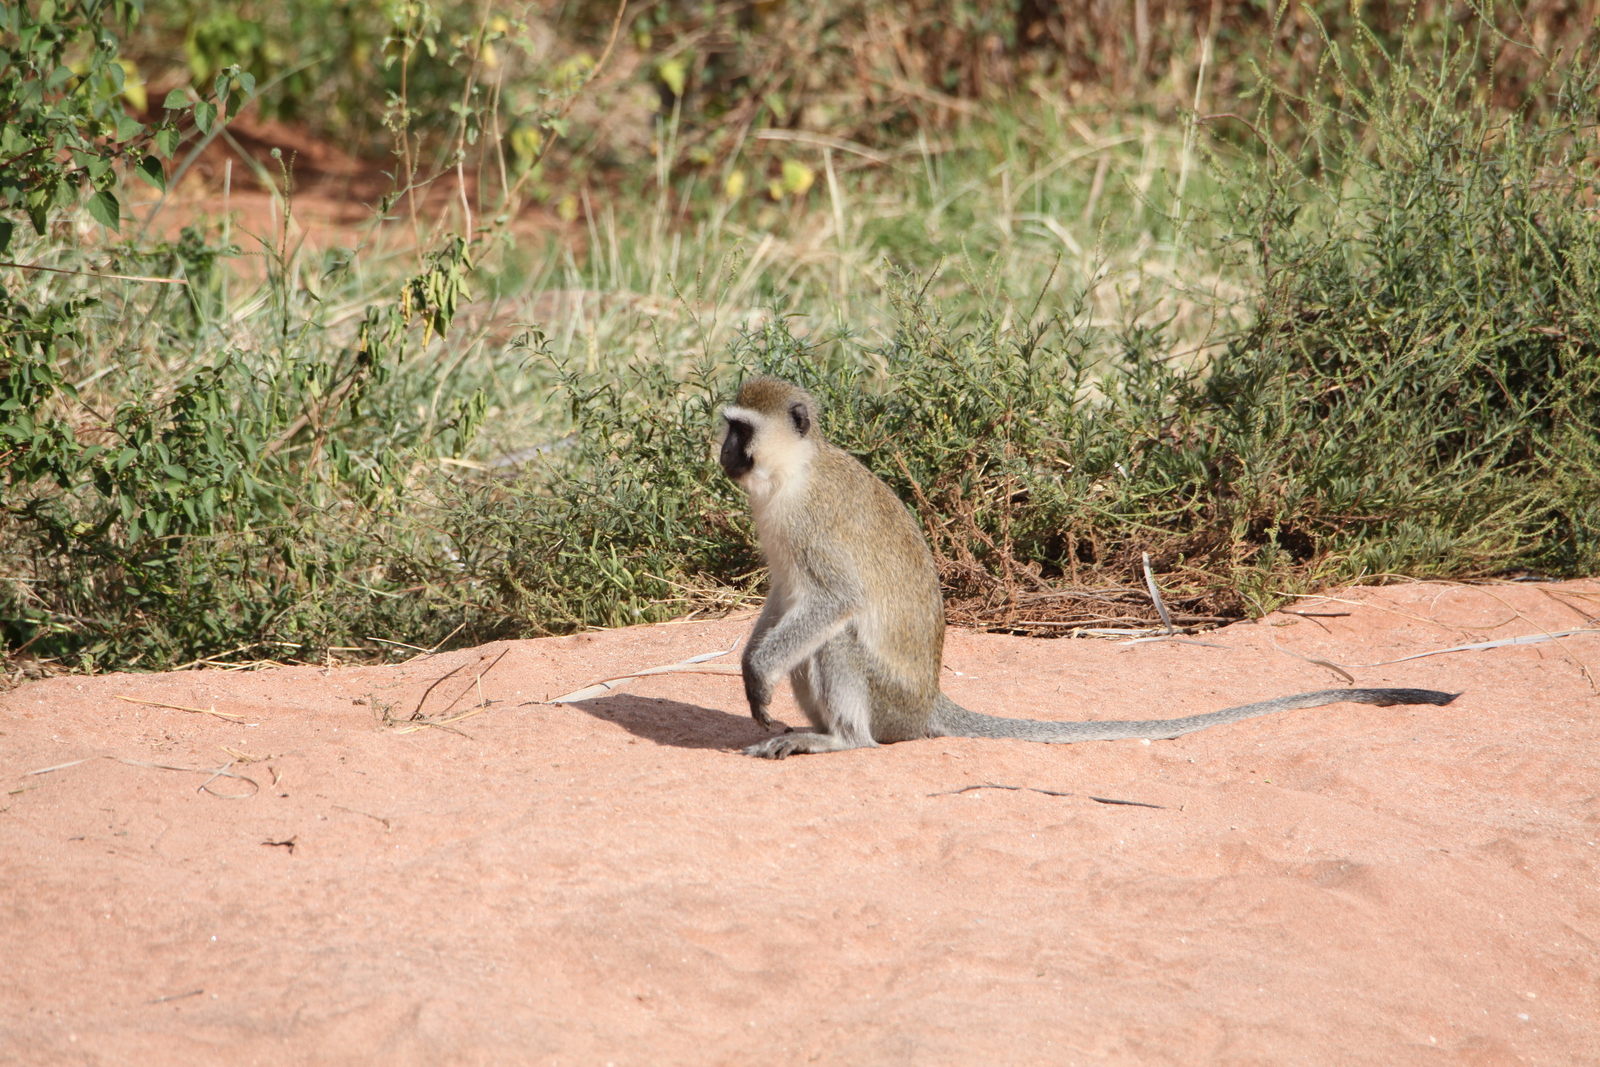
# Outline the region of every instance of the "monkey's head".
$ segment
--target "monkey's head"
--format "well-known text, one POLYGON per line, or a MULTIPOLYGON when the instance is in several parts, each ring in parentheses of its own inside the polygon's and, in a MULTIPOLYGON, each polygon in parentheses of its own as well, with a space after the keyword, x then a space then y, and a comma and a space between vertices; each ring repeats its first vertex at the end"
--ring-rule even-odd
POLYGON ((804 468, 814 449, 817 437, 813 418, 817 404, 806 391, 790 383, 763 376, 747 379, 741 386, 735 402, 722 410, 723 426, 720 438, 720 463, 729 477, 755 495, 774 490, 804 468))

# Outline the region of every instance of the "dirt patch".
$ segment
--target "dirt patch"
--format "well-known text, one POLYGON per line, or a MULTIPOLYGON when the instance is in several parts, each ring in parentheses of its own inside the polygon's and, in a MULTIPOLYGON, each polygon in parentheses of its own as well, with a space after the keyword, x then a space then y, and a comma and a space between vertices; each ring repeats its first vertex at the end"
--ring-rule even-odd
MULTIPOLYGON (((441 233, 460 232, 466 220, 463 204, 471 209, 474 229, 503 225, 518 243, 537 249, 553 237, 581 251, 585 237, 580 224, 561 222, 547 206, 524 201, 514 218, 499 220, 491 216, 501 207, 482 187, 476 170, 447 171, 395 201, 381 221, 378 206, 396 187, 396 160, 360 158, 291 124, 258 120, 250 111, 230 122, 225 135, 212 140, 179 176, 165 197, 139 185, 130 206, 141 235, 175 241, 185 225, 211 225, 211 239, 219 238, 224 217, 230 220, 229 241, 243 253, 232 265, 238 275, 255 281, 264 276, 265 266, 255 260, 272 251, 311 258, 336 249, 359 250, 370 257, 403 256, 435 246, 441 233)), ((488 176, 487 185, 497 191, 497 176, 488 176)))
POLYGON ((1600 663, 1596 635, 1354 668, 1448 646, 1596 625, 1600 582, 1539 586, 1400 586, 1351 592, 1187 643, 1050 642, 954 631, 947 646, 947 692, 975 709, 1048 718, 1175 716, 1342 682, 1291 652, 1345 665, 1361 685, 1430 686, 1464 693, 1448 708, 1336 706, 1239 723, 1171 741, 1055 746, 943 739, 774 763, 736 754, 759 736, 734 677, 680 673, 639 680, 579 706, 538 703, 607 676, 728 647, 750 620, 687 623, 488 646, 385 667, 57 677, 0 696, 0 944, 0 1063, 511 1063, 1592 1064, 1600 1042, 1600 703, 1588 668, 1600 663), (455 723, 400 732, 418 711, 429 720, 455 723))

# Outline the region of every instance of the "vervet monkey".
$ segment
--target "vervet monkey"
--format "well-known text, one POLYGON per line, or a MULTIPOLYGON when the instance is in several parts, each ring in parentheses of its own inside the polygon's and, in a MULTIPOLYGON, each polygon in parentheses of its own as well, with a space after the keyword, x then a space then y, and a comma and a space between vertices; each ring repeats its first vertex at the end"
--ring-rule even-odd
POLYGON ((770 592, 743 652, 742 673, 751 715, 765 728, 774 724, 768 711, 774 686, 785 674, 814 731, 781 734, 744 749, 747 755, 774 759, 939 736, 1008 738, 1057 743, 1134 738, 1167 739, 1212 726, 1277 712, 1349 701, 1377 705, 1450 703, 1456 694, 1416 689, 1340 689, 1317 691, 1184 718, 1148 721, 1055 722, 994 717, 961 708, 939 690, 945 619, 936 568, 922 533, 901 500, 857 460, 823 438, 816 425, 817 405, 804 389, 766 376, 743 382, 735 403, 724 407, 719 460, 727 475, 748 492, 759 543, 770 570, 770 592))

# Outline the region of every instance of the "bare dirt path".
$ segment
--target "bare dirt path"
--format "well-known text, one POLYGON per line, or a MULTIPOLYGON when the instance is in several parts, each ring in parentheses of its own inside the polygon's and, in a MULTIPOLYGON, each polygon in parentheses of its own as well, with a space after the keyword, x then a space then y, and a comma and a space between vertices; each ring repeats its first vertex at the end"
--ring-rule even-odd
MULTIPOLYGON (((1299 1064, 1592 1065, 1600 1061, 1600 700, 1586 668, 1600 667, 1600 635, 1348 669, 1361 685, 1426 686, 1464 692, 1449 708, 1334 706, 1250 721, 1170 741, 1055 746, 945 739, 773 763, 735 752, 758 737, 735 678, 681 673, 643 679, 580 706, 536 703, 606 676, 728 647, 749 621, 725 619, 496 645, 385 667, 62 677, 29 683, 0 697, 0 1064, 1299 1064), (492 703, 454 726, 402 732, 378 720, 458 715, 492 703), (212 709, 239 721, 120 699, 212 709)), ((1298 604, 1319 617, 1281 615, 1202 636, 1207 644, 1038 641, 956 632, 947 644, 947 691, 978 710, 1056 718, 1174 716, 1342 682, 1333 672, 1279 650, 1351 665, 1495 638, 1596 626, 1600 581, 1534 586, 1391 585, 1298 604)))

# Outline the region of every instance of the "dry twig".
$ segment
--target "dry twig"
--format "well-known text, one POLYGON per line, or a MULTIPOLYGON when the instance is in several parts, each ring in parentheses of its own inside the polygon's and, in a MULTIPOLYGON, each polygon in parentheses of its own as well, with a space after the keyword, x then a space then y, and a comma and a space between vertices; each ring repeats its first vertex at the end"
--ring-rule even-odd
POLYGON ((198 714, 211 715, 235 723, 243 723, 243 716, 219 712, 213 707, 208 709, 183 706, 162 702, 130 697, 118 694, 116 698, 126 702, 198 714))

